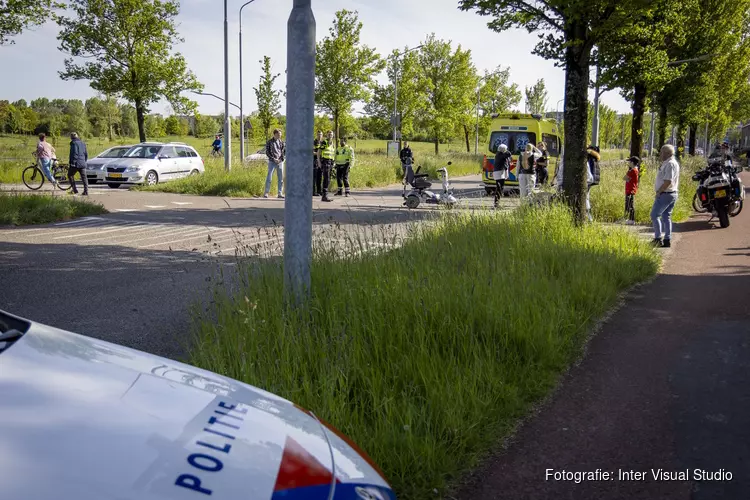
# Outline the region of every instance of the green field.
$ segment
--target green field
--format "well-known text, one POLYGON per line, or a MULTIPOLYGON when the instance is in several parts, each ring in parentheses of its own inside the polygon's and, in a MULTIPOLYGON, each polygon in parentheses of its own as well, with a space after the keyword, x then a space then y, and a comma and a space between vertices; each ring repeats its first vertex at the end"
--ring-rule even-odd
MULTIPOLYGON (((312 273, 311 302, 306 310, 285 310, 282 292, 283 272, 277 260, 244 261, 245 286, 231 296, 217 289, 215 310, 200 314, 197 339, 191 352, 191 363, 249 383, 278 394, 309 409, 354 439, 382 468, 400 499, 438 499, 468 470, 497 445, 549 391, 579 352, 592 325, 613 306, 622 290, 655 274, 659 259, 648 243, 627 231, 592 225, 576 228, 566 208, 556 207, 544 210, 528 209, 505 215, 483 212, 443 217, 422 227, 398 250, 360 255, 335 246, 316 252, 312 273)), ((360 235, 340 231, 340 236, 358 248, 360 235)))
POLYGON ((0 192, 0 226, 7 225, 13 225, 18 226, 23 225, 42 224, 73 219, 79 217, 108 213, 102 205, 64 195, 28 194, 10 194, 0 192))

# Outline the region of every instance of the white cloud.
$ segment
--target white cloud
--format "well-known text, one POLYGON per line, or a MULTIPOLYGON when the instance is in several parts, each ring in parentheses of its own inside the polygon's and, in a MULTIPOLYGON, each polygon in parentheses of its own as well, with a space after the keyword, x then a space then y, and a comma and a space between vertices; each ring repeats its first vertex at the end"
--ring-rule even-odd
MULTIPOLYGON (((430 33, 471 50, 474 62, 479 70, 511 66, 511 79, 522 88, 533 85, 538 78, 544 78, 547 84, 550 110, 564 96, 564 73, 551 62, 530 54, 537 40, 536 35, 517 30, 499 34, 489 30, 486 25, 489 20, 473 13, 458 11, 458 0, 312 0, 316 24, 316 37, 319 41, 328 34, 335 11, 344 8, 358 11, 363 25, 362 41, 385 55, 394 49, 417 45, 430 33)), ((0 78, 0 99, 16 100, 22 98, 29 101, 39 96, 86 99, 94 94, 86 82, 61 81, 56 73, 63 68, 64 55, 57 50, 57 25, 49 24, 18 37, 15 45, 0 48, 1 66, 13 77, 0 78)), ((286 49, 286 26, 293 0, 258 0, 245 8, 243 13, 244 105, 247 112, 256 109, 253 89, 260 75, 259 59, 268 54, 273 60, 275 73, 282 73, 277 81, 280 89, 285 87, 286 49)), ((182 0, 178 29, 186 41, 176 47, 186 58, 190 67, 209 92, 224 96, 223 15, 222 0, 182 0)), ((239 105, 238 48, 238 10, 245 0, 229 0, 230 100, 239 105)), ((202 113, 220 113, 223 109, 223 103, 211 97, 195 96, 202 113)), ((602 102, 621 112, 629 112, 629 105, 616 91, 603 95, 602 102)), ((152 107, 153 112, 167 113, 167 104, 160 103, 152 107)))

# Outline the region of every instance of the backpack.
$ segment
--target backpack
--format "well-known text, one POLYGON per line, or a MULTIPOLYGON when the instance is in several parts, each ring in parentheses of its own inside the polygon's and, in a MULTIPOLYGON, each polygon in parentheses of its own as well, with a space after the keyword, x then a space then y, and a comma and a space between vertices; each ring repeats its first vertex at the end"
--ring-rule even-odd
POLYGON ((595 158, 593 156, 589 155, 587 162, 592 175, 593 181, 589 184, 594 185, 600 185, 600 173, 601 175, 599 161, 595 158))

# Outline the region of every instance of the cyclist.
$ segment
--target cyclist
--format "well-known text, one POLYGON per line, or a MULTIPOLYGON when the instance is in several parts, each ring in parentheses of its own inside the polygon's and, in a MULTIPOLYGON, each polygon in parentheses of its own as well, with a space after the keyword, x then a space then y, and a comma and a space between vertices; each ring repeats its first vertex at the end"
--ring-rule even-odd
POLYGON ((39 133, 39 142, 36 151, 36 156, 40 165, 41 170, 45 176, 51 183, 54 188, 58 185, 52 174, 50 168, 52 159, 56 158, 56 153, 54 147, 46 141, 46 135, 43 133, 39 133))
POLYGON ((213 151, 211 152, 214 154, 221 154, 222 150, 222 141, 220 136, 216 135, 214 142, 212 144, 213 151))

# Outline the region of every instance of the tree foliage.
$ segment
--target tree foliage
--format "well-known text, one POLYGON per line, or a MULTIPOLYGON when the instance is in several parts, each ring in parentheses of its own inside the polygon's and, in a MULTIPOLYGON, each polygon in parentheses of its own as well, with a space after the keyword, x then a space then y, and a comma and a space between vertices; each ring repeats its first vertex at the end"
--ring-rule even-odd
POLYGON ((531 87, 525 87, 526 109, 528 113, 541 114, 545 113, 547 105, 547 93, 544 79, 540 79, 531 87))
POLYGON ((338 140, 340 116, 351 113, 353 103, 370 101, 372 91, 375 87, 375 76, 383 69, 385 64, 375 50, 360 43, 362 26, 356 11, 341 10, 336 13, 333 25, 329 31, 329 35, 317 44, 316 61, 315 102, 319 109, 332 115, 334 123, 334 132, 338 140))
POLYGON ((56 7, 61 7, 60 4, 51 0, 0 0, 0 46, 5 45, 14 44, 13 37, 19 35, 23 30, 43 24, 48 20, 52 20, 52 9, 56 7))
POLYGON ((183 40, 177 35, 175 19, 179 11, 179 3, 174 0, 69 0, 69 9, 74 16, 69 17, 63 16, 58 19, 61 29, 58 38, 61 50, 74 57, 65 60, 65 70, 59 74, 63 79, 90 80, 93 89, 109 95, 120 96, 134 104, 141 142, 146 140, 144 121, 150 105, 162 98, 166 99, 176 112, 188 112, 195 109, 195 103, 180 94, 187 90, 202 90, 202 86, 188 69, 184 57, 178 53, 172 54, 173 43, 183 40))
POLYGON ((270 137, 270 130, 275 117, 281 107, 281 102, 280 97, 283 91, 274 89, 275 80, 281 75, 271 73, 271 58, 265 55, 261 62, 262 68, 262 72, 259 83, 259 86, 254 88, 256 96, 258 109, 258 115, 265 134, 265 140, 270 137))

